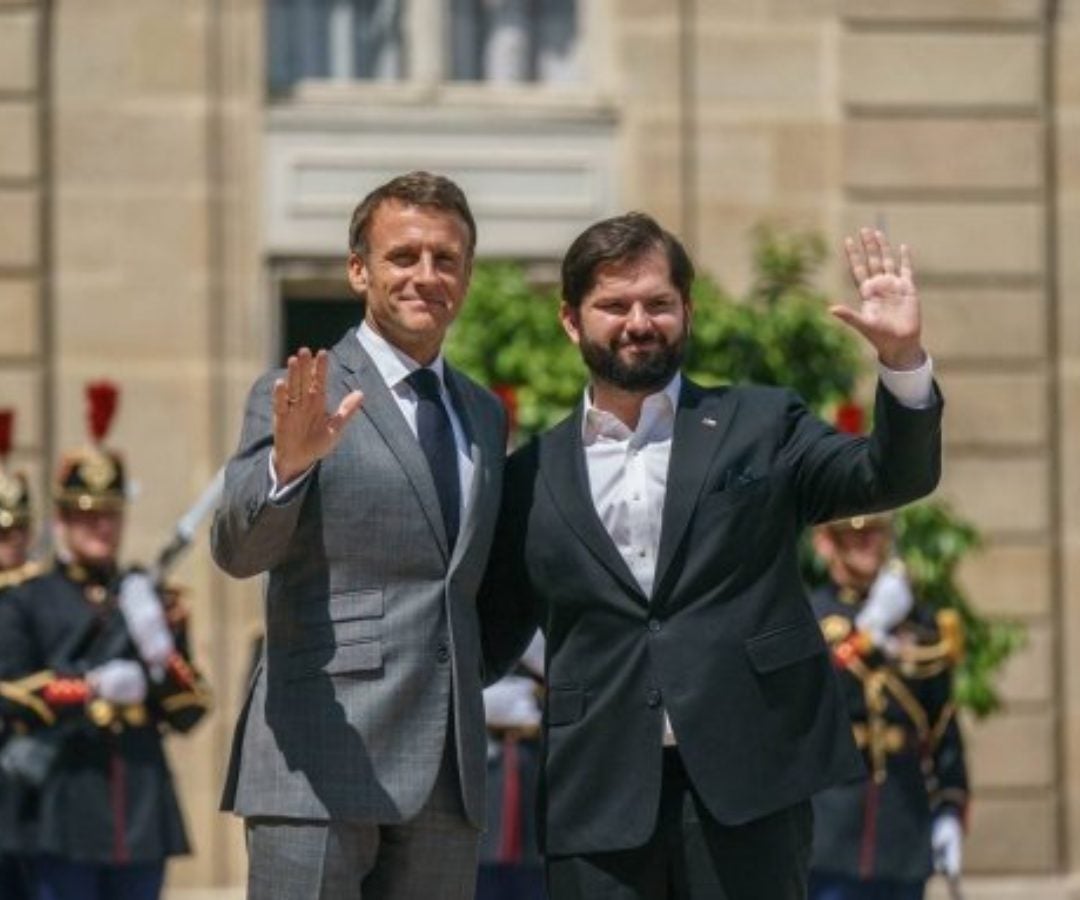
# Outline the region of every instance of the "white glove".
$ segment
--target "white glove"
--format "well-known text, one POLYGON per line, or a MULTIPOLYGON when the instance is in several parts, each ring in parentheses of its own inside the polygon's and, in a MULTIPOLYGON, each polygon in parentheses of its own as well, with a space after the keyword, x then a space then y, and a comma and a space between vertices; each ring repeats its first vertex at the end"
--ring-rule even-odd
POLYGON ((520 661, 523 667, 533 674, 542 679, 544 675, 545 657, 545 640, 541 631, 537 630, 522 656, 520 661))
POLYGON ((483 696, 485 709, 485 720, 488 725, 504 728, 538 726, 542 717, 537 701, 535 689, 536 683, 530 678, 519 676, 507 676, 485 689, 483 696))
POLYGON ((109 702, 120 705, 131 705, 140 703, 145 699, 147 692, 147 680, 141 665, 133 660, 117 659, 108 662, 88 672, 86 678, 89 685, 95 695, 109 702))
POLYGON ((855 627, 869 635, 876 646, 883 648, 887 647, 890 632, 907 617, 914 605, 914 597, 901 564, 895 561, 883 567, 871 587, 865 603, 855 618, 855 627))
POLYGON ((945 812, 935 818, 932 825, 931 844, 935 870, 950 878, 956 878, 961 874, 963 830, 958 816, 951 812, 945 812))
POLYGON ((143 662, 152 670, 163 670, 175 647, 173 637, 165 616, 164 609, 152 582, 146 574, 135 572, 125 576, 121 582, 119 594, 119 606, 129 633, 143 662))

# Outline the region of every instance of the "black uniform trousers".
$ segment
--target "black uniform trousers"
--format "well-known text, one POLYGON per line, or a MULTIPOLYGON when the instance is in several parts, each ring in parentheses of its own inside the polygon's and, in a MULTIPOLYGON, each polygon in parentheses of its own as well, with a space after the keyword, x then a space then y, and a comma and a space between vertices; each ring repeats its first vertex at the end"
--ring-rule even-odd
POLYGON ((566 856, 548 856, 546 866, 550 900, 805 900, 812 839, 813 814, 809 800, 740 826, 722 826, 710 814, 692 786, 676 748, 665 748, 662 789, 656 829, 645 846, 620 851, 566 856))

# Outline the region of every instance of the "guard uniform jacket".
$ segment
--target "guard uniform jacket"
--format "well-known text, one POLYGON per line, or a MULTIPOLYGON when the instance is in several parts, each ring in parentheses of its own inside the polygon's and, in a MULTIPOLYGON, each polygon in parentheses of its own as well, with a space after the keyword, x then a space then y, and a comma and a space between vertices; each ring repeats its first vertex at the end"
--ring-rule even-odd
POLYGON ((209 695, 204 682, 188 662, 182 633, 176 635, 177 650, 162 679, 152 680, 144 703, 120 707, 89 695, 83 675, 113 657, 137 658, 115 603, 115 572, 95 572, 69 564, 9 590, 0 604, 0 713, 14 733, 57 743, 60 748, 40 789, 20 784, 15 827, 4 829, 23 852, 46 853, 82 863, 119 865, 157 861, 189 850, 178 801, 163 749, 163 733, 168 727, 187 731, 209 708, 209 695))
MULTIPOLYGON (((963 744, 951 698, 953 657, 928 610, 918 608, 894 633, 910 650, 898 661, 888 661, 878 653, 837 665, 841 687, 851 717, 856 744, 864 755, 868 777, 861 781, 831 787, 814 797, 815 828, 812 869, 867 880, 925 881, 932 873, 930 833, 934 816, 949 809, 964 818, 968 796, 963 744)), ((831 584, 813 593, 812 604, 829 645, 838 646, 852 631, 859 604, 847 601, 831 584)))

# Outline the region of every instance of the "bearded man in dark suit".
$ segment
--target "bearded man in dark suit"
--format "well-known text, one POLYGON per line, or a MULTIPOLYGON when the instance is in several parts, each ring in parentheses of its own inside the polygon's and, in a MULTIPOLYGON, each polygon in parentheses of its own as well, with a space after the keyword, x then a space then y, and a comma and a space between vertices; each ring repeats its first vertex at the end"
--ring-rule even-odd
POLYGON ((495 669, 508 665, 538 623, 547 638, 544 771, 540 815, 553 900, 696 898, 774 900, 804 897, 812 832, 811 794, 862 773, 826 647, 799 577, 796 543, 804 525, 899 506, 931 491, 939 479, 941 402, 920 337, 920 311, 907 247, 895 255, 883 233, 865 228, 845 245, 860 302, 831 312, 870 341, 881 363, 874 432, 867 439, 841 434, 812 415, 793 391, 753 386, 703 389, 679 373, 692 322, 692 263, 678 240, 645 214, 629 214, 595 224, 576 239, 563 262, 561 320, 592 376, 581 403, 571 416, 508 460, 501 516, 481 608, 486 656, 495 669))

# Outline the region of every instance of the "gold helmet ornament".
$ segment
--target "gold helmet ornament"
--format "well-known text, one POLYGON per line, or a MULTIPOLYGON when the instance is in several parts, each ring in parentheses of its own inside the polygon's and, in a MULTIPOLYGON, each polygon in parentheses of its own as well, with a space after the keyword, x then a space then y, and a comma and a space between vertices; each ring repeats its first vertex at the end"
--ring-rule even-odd
POLYGON ((54 487, 54 502, 62 509, 86 511, 119 511, 126 504, 126 484, 123 460, 117 452, 105 447, 103 443, 113 419, 119 402, 119 388, 110 381, 97 381, 86 385, 88 428, 91 440, 90 445, 65 453, 61 459, 54 487))
POLYGON ((0 409, 0 530, 29 526, 31 517, 29 483, 24 473, 8 471, 7 460, 13 444, 14 422, 15 416, 14 409, 0 409))

